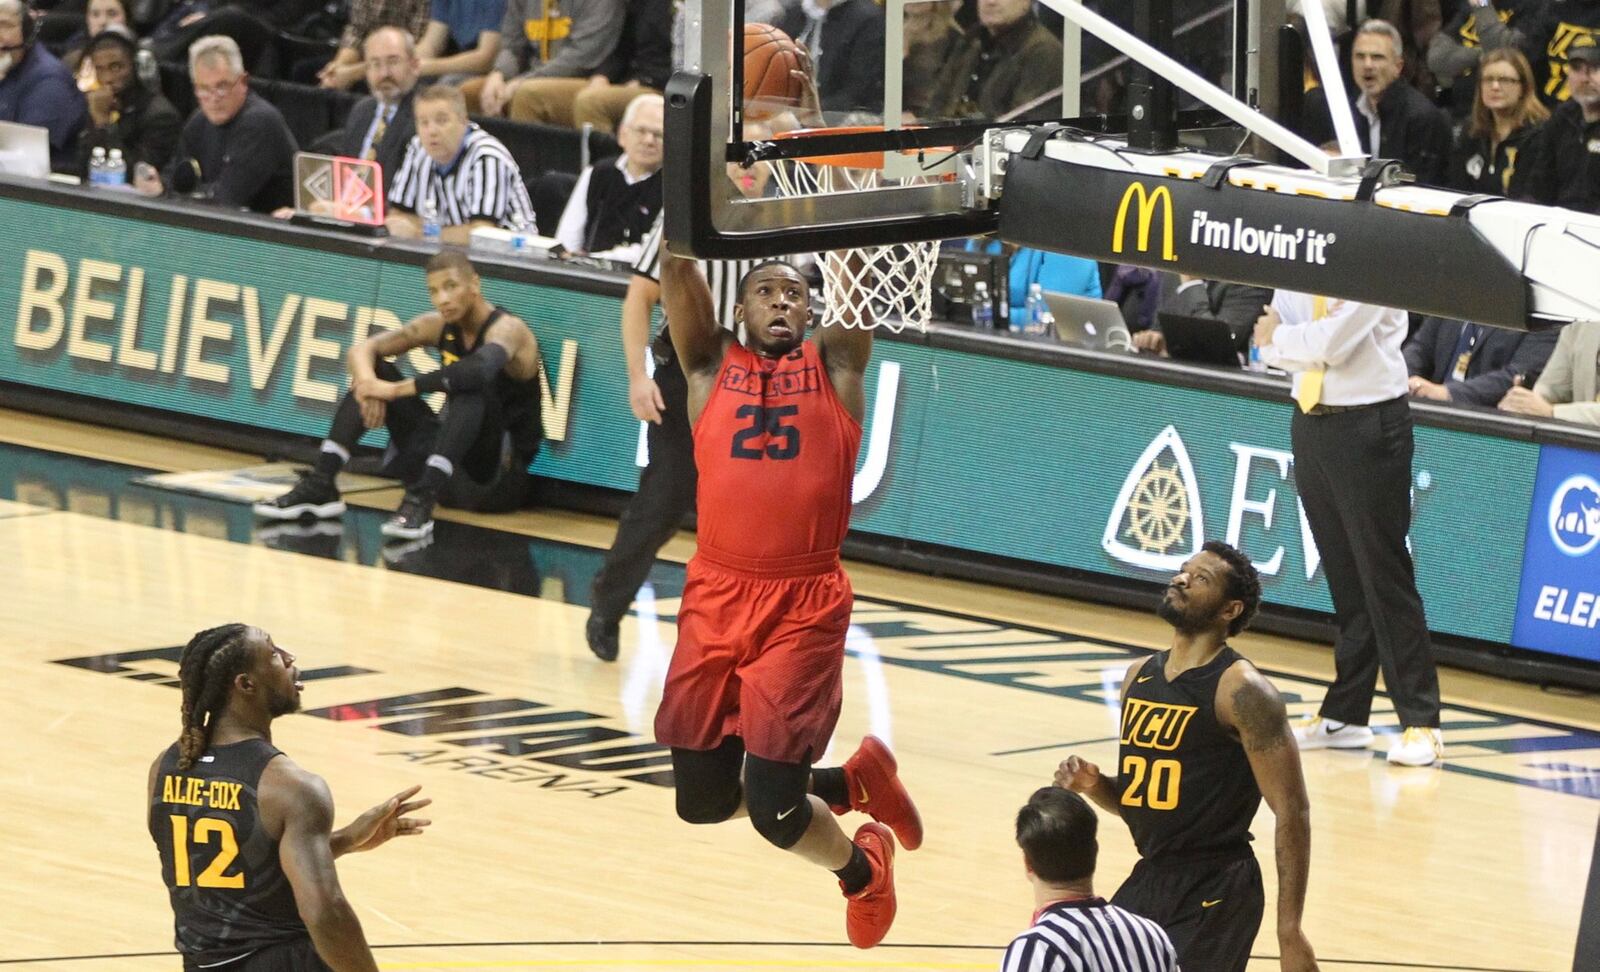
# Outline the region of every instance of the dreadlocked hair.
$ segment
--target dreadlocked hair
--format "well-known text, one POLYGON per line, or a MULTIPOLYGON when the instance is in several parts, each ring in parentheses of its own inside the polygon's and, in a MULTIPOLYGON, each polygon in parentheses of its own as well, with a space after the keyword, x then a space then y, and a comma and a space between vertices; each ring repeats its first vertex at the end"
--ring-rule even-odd
POLYGON ((179 675, 182 697, 182 729, 178 740, 179 750, 178 768, 186 770, 193 766, 208 748, 211 731, 217 717, 227 700, 229 689, 235 677, 247 667, 249 656, 245 634, 249 627, 240 622, 216 627, 197 633, 184 648, 179 662, 179 675))

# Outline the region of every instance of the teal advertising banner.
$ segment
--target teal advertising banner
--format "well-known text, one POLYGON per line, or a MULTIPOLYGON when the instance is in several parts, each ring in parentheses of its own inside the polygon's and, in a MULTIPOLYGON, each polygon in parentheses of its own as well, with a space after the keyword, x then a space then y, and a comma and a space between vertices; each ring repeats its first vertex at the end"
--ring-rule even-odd
MULTIPOLYGON (((1269 602, 1329 612, 1326 583, 1294 490, 1287 399, 1277 402, 898 341, 878 341, 868 379, 868 415, 856 482, 854 527, 862 532, 1125 578, 1154 581, 1167 577, 1207 538, 1222 537, 1242 547, 1261 566, 1269 602)), ((345 351, 374 328, 393 327, 428 307, 422 272, 413 265, 0 198, 0 225, 28 228, 0 252, 0 380, 159 409, 309 436, 323 435, 343 388, 345 351)), ((1539 453, 1532 443, 1424 426, 1417 429, 1412 546, 1432 628, 1503 644, 1510 642, 1539 453)), ((642 431, 629 410, 618 327, 622 281, 612 297, 506 278, 491 268, 484 279, 487 296, 533 324, 545 356, 547 444, 533 468, 552 479, 623 489, 636 486, 642 431)), ((428 353, 416 352, 401 366, 423 371, 437 366, 428 353)))

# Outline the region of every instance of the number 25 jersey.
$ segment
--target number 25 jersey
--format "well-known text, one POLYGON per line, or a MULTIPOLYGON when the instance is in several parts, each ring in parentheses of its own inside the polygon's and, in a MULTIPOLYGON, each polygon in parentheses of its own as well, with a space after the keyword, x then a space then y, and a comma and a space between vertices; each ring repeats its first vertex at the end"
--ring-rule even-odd
POLYGON ((1170 855, 1239 849, 1251 840, 1249 828, 1262 796, 1242 744, 1217 719, 1215 705, 1217 686, 1224 672, 1243 657, 1226 645, 1213 661, 1168 680, 1164 671, 1171 652, 1163 651, 1145 661, 1129 686, 1122 706, 1117 784, 1120 789, 1120 809, 1142 858, 1155 859, 1170 855))
POLYGON ((156 844, 175 919, 176 947, 186 958, 199 965, 222 964, 269 946, 309 938, 279 859, 279 843, 265 832, 257 804, 257 788, 264 768, 282 753, 264 740, 252 739, 210 749, 188 770, 179 770, 177 743, 161 756, 149 813, 149 830, 156 844))
POLYGON ((765 562, 838 550, 849 527, 852 483, 862 427, 838 399, 816 343, 808 340, 779 360, 763 358, 738 343, 729 346, 711 392, 693 430, 698 481, 698 534, 701 547, 740 559, 765 562))

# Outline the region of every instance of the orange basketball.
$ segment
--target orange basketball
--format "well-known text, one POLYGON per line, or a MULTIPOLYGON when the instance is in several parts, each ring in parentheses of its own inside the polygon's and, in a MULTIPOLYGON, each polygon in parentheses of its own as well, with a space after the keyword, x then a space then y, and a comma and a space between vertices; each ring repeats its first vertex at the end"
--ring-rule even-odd
POLYGON ((746 117, 753 120, 766 117, 785 106, 797 108, 802 98, 805 84, 791 72, 807 70, 808 60, 804 52, 786 33, 771 25, 760 23, 747 23, 744 28, 744 55, 743 95, 747 106, 746 117))

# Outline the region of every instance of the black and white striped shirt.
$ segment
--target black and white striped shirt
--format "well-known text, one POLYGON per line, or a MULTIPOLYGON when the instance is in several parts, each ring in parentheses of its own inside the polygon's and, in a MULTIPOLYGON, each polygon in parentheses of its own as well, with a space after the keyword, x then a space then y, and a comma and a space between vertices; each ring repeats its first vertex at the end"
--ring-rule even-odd
MULTIPOLYGON (((742 344, 746 336, 742 326, 735 322, 733 309, 738 300, 738 284, 750 270, 764 261, 759 259, 730 260, 699 260, 702 272, 706 276, 712 296, 718 323, 724 328, 734 332, 742 344)), ((663 219, 659 214, 653 226, 643 240, 641 253, 634 265, 633 272, 659 284, 660 249, 663 237, 663 219)))
POLYGON ((417 214, 424 198, 431 198, 436 206, 441 227, 458 226, 477 220, 488 220, 507 230, 533 226, 536 218, 517 163, 503 143, 474 124, 470 124, 455 162, 447 169, 442 171, 424 149, 419 138, 414 136, 388 193, 389 207, 417 214))
POLYGON ((1001 972, 1178 972, 1176 951, 1165 931, 1154 922, 1096 898, 1056 902, 1038 912, 1033 926, 1010 943, 1003 960, 1001 972))

